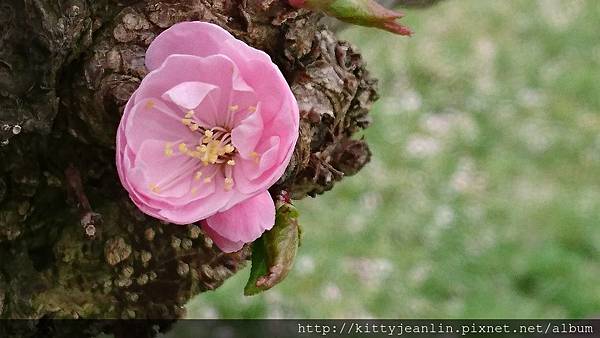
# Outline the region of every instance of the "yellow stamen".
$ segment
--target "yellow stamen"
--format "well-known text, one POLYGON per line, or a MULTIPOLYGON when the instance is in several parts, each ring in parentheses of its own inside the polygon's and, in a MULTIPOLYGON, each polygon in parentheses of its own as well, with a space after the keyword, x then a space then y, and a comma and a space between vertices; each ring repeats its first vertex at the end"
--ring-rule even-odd
POLYGON ((225 177, 224 187, 226 190, 230 190, 233 186, 233 179, 229 177, 227 177, 226 179, 225 177))
POLYGON ((212 181, 212 177, 207 177, 203 180, 204 182, 205 183, 210 183, 212 181))
POLYGON ((158 185, 151 183, 149 186, 150 190, 155 193, 158 193, 159 192, 159 188, 158 185))
POLYGON ((168 157, 173 156, 172 144, 167 142, 165 145, 164 154, 164 155, 168 157))
POLYGON ((194 112, 192 110, 188 111, 185 115, 185 118, 191 118, 193 116, 194 112))
MULTIPOLYGON (((228 175, 225 176, 230 178, 226 180, 228 186, 232 186, 231 171, 230 167, 235 165, 236 163, 229 154, 233 153, 237 150, 231 143, 231 136, 230 131, 222 127, 216 127, 206 130, 199 125, 190 118, 194 111, 188 111, 185 116, 181 121, 185 125, 192 131, 200 130, 203 134, 198 145, 188 145, 183 142, 176 144, 177 148, 181 154, 197 159, 205 166, 213 164, 220 165, 227 165, 230 171, 228 175)), ((166 156, 173 156, 173 143, 167 143, 164 150, 166 156)), ((199 171, 194 173, 194 180, 200 180, 203 174, 199 171)), ((203 179, 205 183, 211 182, 214 175, 203 179)), ((254 152, 254 158, 256 159, 260 156, 254 152)), ((232 106, 232 108, 238 109, 238 106, 232 106)))
POLYGON ((230 153, 234 151, 235 149, 235 147, 230 144, 227 144, 224 148, 225 153, 230 153))
POLYGON ((239 108, 239 106, 237 105, 231 105, 229 108, 230 111, 234 112, 238 110, 239 108))
POLYGON ((207 144, 199 150, 202 154, 201 160, 205 165, 212 164, 216 163, 218 161, 219 157, 223 155, 224 153, 221 146, 219 141, 211 139, 207 144))
POLYGON ((150 109, 154 108, 155 104, 154 101, 151 100, 147 101, 147 102, 145 106, 146 109, 150 109))
POLYGON ((194 196, 197 192, 197 189, 198 188, 194 187, 191 189, 191 192, 194 196))
POLYGON ((254 106, 249 106, 248 109, 249 112, 256 112, 256 109, 258 109, 254 106))
POLYGON ((258 152, 253 151, 250 155, 251 159, 252 157, 256 163, 259 163, 260 159, 260 154, 256 153, 258 152))

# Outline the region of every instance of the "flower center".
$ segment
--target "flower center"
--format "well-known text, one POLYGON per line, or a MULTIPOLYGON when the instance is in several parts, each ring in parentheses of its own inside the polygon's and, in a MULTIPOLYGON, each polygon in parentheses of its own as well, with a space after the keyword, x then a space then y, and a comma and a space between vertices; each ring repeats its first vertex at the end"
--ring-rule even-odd
MULTIPOLYGON (((231 131, 226 128, 218 126, 209 129, 202 126, 193 119, 194 111, 189 111, 185 115, 185 117, 180 121, 192 131, 198 133, 199 138, 197 144, 187 144, 183 141, 177 145, 178 151, 183 155, 198 159, 205 167, 209 165, 217 165, 223 169, 225 179, 224 186, 225 190, 231 190, 234 184, 232 176, 232 167, 236 164, 233 158, 236 152, 236 149, 231 142, 231 131)), ((209 176, 204 176, 203 170, 197 170, 194 175, 194 180, 198 182, 201 178, 206 183, 210 183, 219 170, 215 170, 213 174, 209 176)), ((166 143, 164 151, 165 156, 174 156, 173 143, 166 143)), ((197 188, 192 188, 190 192, 195 193, 197 188)))

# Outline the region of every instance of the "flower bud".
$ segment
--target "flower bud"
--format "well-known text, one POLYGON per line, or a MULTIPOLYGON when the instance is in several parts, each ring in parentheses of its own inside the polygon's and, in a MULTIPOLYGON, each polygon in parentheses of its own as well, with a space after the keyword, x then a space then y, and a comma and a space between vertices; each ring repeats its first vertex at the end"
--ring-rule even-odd
POLYGON ((405 15, 402 13, 388 9, 382 6, 374 0, 289 0, 289 5, 299 8, 307 8, 315 10, 319 10, 342 21, 358 25, 382 29, 396 34, 410 36, 412 33, 409 28, 395 21, 405 15))

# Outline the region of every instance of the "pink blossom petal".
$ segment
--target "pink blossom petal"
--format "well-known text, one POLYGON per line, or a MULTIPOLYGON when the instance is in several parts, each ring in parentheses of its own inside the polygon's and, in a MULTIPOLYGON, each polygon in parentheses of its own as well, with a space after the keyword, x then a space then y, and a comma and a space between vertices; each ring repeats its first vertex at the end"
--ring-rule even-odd
MULTIPOLYGON (((148 179, 148 173, 152 171, 145 162, 138 160, 137 166, 134 167, 132 163, 136 160, 135 155, 131 155, 131 152, 126 152, 123 161, 123 166, 126 173, 122 179, 123 183, 125 187, 131 187, 129 190, 131 197, 141 203, 145 203, 152 209, 178 208, 208 197, 216 192, 216 179, 206 183, 204 180, 192 179, 200 169, 205 177, 215 177, 218 171, 215 166, 201 167, 200 163, 188 162, 187 166, 195 169, 184 172, 189 184, 190 188, 188 192, 179 196, 153 192, 150 188, 151 183, 158 185, 160 193, 160 188, 164 182, 160 182, 163 177, 153 180, 148 179)), ((176 162, 171 164, 179 166, 168 173, 172 176, 175 173, 182 171, 182 166, 176 162)), ((186 158, 182 155, 175 155, 182 161, 186 158)), ((146 151, 139 156, 146 157, 146 151)), ((216 210, 209 212, 213 214, 216 210)))
POLYGON ((193 119, 201 125, 205 127, 212 127, 216 125, 220 119, 218 116, 219 106, 219 100, 221 93, 220 87, 206 83, 195 81, 190 81, 179 84, 165 92, 162 97, 172 102, 182 108, 186 113, 191 110, 195 112, 193 119))
POLYGON ((237 75, 237 67, 229 58, 223 55, 213 55, 205 57, 199 57, 195 56, 174 54, 167 57, 161 66, 146 76, 142 81, 137 91, 136 101, 146 98, 156 97, 160 97, 168 91, 178 85, 184 82, 201 82, 219 87, 220 93, 227 93, 227 95, 219 95, 217 106, 217 112, 221 113, 221 119, 218 123, 224 122, 229 102, 229 94, 232 90, 233 80, 237 75))
POLYGON ((192 110, 198 107, 199 104, 208 97, 211 92, 219 89, 219 87, 211 84, 195 81, 190 81, 186 82, 183 82, 165 92, 162 97, 169 99, 176 104, 186 110, 192 110))
POLYGON ((153 194, 159 197, 181 197, 189 193, 191 189, 192 177, 199 166, 198 160, 176 152, 171 156, 165 156, 165 142, 156 140, 146 140, 142 145, 136 157, 133 170, 139 170, 143 175, 145 182, 135 182, 136 185, 145 188, 146 194, 153 194))
POLYGON ((266 230, 271 229, 275 221, 275 208, 274 203, 267 190, 257 195, 240 203, 226 211, 217 213, 206 220, 208 226, 225 239, 235 242, 251 242, 257 239, 266 230))
POLYGON ((169 222, 169 220, 163 217, 158 213, 160 209, 157 209, 150 206, 145 201, 139 200, 136 196, 130 195, 130 198, 133 203, 144 213, 153 217, 164 221, 169 222))
MULTIPOLYGON (((295 143, 296 138, 290 136, 291 131, 298 131, 299 127, 299 120, 295 118, 293 114, 287 113, 289 114, 277 114, 267 123, 264 124, 268 126, 263 134, 270 136, 277 135, 282 139, 282 144, 288 145, 295 143)), ((293 108, 289 106, 293 103, 287 103, 282 107, 282 111, 293 112, 293 108)), ((263 120, 267 119, 263 114, 263 120)))
POLYGON ((225 206, 224 206, 219 210, 220 212, 225 211, 246 200, 250 198, 255 195, 256 195, 256 193, 252 194, 245 194, 236 189, 234 184, 234 188, 233 188, 235 192, 232 196, 232 197, 225 206))
POLYGON ((269 111, 276 112, 286 98, 286 96, 272 95, 273 92, 283 93, 289 91, 286 81, 278 67, 272 61, 269 55, 260 50, 255 49, 232 37, 232 39, 223 41, 220 45, 220 53, 229 57, 237 65, 240 72, 248 84, 258 95, 263 103, 268 106, 269 111), (285 91, 280 90, 285 88, 285 91))
POLYGON ((283 93, 290 90, 278 68, 271 63, 267 63, 256 60, 248 60, 249 65, 248 72, 243 74, 246 81, 253 89, 261 103, 262 117, 265 124, 268 124, 275 116, 283 111, 282 106, 290 98, 282 95, 273 95, 273 93, 283 93))
POLYGON ((280 153, 280 138, 277 136, 270 137, 268 142, 264 142, 266 146, 267 144, 269 148, 265 149, 260 157, 257 170, 253 174, 249 174, 248 177, 251 181, 259 177, 269 169, 275 167, 276 162, 279 160, 278 157, 280 153))
POLYGON ((164 31, 153 40, 146 53, 145 60, 147 68, 151 71, 157 69, 171 54, 180 54, 197 56, 202 57, 219 54, 225 55, 231 58, 240 67, 244 67, 244 72, 251 67, 246 65, 248 60, 259 59, 263 62, 268 63, 272 63, 269 56, 265 53, 248 45, 242 41, 238 40, 225 30, 217 25, 205 22, 194 21, 192 22, 183 22, 176 24, 164 31))
POLYGON ((242 157, 249 158, 256 147, 262 135, 263 125, 261 114, 257 112, 250 114, 243 120, 232 130, 231 135, 232 142, 242 157))
POLYGON ((299 121, 297 104, 284 77, 279 69, 272 61, 269 55, 261 51, 250 47, 250 49, 241 47, 242 42, 234 38, 226 41, 221 44, 221 53, 228 56, 237 66, 241 75, 247 84, 253 91, 261 103, 263 112, 262 114, 265 125, 278 114, 281 112, 292 113, 291 117, 299 121), (286 104, 291 101, 296 106, 295 110, 286 104), (273 93, 285 93, 288 95, 273 95, 273 93))
POLYGON ((212 55, 219 54, 221 48, 220 45, 223 41, 233 38, 228 32, 213 24, 198 22, 182 22, 171 27, 164 31, 153 40, 146 53, 145 59, 146 67, 151 71, 158 69, 168 57, 173 54, 180 54, 204 57, 212 55))
POLYGON ((224 186, 224 178, 220 172, 216 172, 218 173, 213 177, 215 189, 215 192, 211 194, 207 197, 202 199, 194 200, 183 206, 176 208, 166 208, 159 211, 160 215, 173 223, 180 224, 189 224, 209 217, 225 206, 232 197, 235 192, 232 190, 228 191, 219 188, 224 186))
POLYGON ((123 162, 123 158, 125 149, 127 143, 125 135, 124 126, 128 118, 128 116, 134 104, 133 104, 136 93, 135 91, 129 100, 126 104, 123 113, 122 117, 117 130, 116 141, 116 163, 117 171, 121 184, 125 186, 125 171, 123 162))
POLYGON ((154 139, 161 140, 165 142, 172 142, 182 140, 189 142, 195 141, 195 137, 189 129, 181 123, 181 116, 179 116, 158 99, 152 98, 140 99, 132 108, 126 119, 124 126, 124 135, 126 135, 127 145, 131 148, 133 152, 137 152, 143 142, 148 139, 154 139))
POLYGON ((260 156, 257 160, 253 159, 243 159, 240 163, 239 171, 243 171, 243 175, 250 181, 257 179, 268 170, 276 166, 280 152, 280 138, 277 136, 271 136, 268 141, 261 143, 261 147, 258 149, 260 156))
POLYGON ((194 177, 197 172, 201 172, 203 176, 199 177, 195 177, 193 180, 192 187, 193 190, 188 198, 188 202, 193 202, 199 199, 203 198, 208 197, 216 192, 218 187, 217 186, 217 179, 213 179, 208 182, 203 179, 210 177, 214 177, 218 175, 222 175, 219 168, 217 166, 211 165, 207 166, 199 165, 197 169, 194 173, 194 177))
MULTIPOLYGON (((135 157, 128 148, 123 155, 123 164, 125 175, 121 178, 130 195, 131 199, 137 204, 145 204, 149 210, 153 210, 156 212, 148 214, 158 218, 156 209, 167 207, 171 205, 163 199, 157 198, 155 194, 146 194, 147 189, 145 189, 146 183, 144 175, 141 170, 134 170, 133 163, 135 161, 135 157)), ((145 212, 146 208, 141 208, 145 212)))
POLYGON ((210 227, 206 225, 206 222, 202 222, 202 228, 204 232, 208 235, 219 248, 222 251, 226 253, 230 253, 238 251, 243 247, 245 243, 241 241, 232 241, 225 238, 215 231, 210 227))
POLYGON ((227 126, 231 128, 237 125, 250 114, 258 109, 259 103, 257 98, 252 88, 248 86, 242 78, 240 77, 234 80, 233 89, 230 96, 229 111, 230 115, 227 120, 227 126))
POLYGON ((246 159, 238 157, 238 163, 234 168, 233 176, 236 183, 236 189, 242 193, 251 194, 264 188, 265 186, 270 187, 283 173, 285 166, 279 164, 278 159, 280 152, 280 138, 276 136, 271 136, 268 142, 262 142, 260 147, 257 150, 259 157, 257 160, 253 159, 246 159))

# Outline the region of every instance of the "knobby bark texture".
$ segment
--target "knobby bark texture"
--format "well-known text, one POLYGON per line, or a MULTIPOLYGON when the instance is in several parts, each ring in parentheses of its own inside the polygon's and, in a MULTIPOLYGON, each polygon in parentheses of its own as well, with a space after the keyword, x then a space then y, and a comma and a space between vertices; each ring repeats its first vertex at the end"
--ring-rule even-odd
MULTIPOLYGON (((181 0, 177 1, 47 0, 4 0, 0 5, 0 190, 0 318, 24 318, 42 320, 48 318, 179 318, 185 315, 184 305, 193 295, 216 288, 245 265, 250 254, 248 247, 234 254, 223 254, 196 225, 178 226, 164 223, 143 214, 130 202, 118 179, 114 164, 115 133, 124 105, 147 71, 144 66, 144 51, 156 35, 178 21, 199 20, 215 23, 251 45, 267 52, 284 73, 300 105, 301 117, 300 138, 290 165, 282 178, 270 191, 274 196, 284 189, 297 199, 319 194, 332 188, 342 177, 354 174, 368 162, 370 155, 367 143, 355 135, 369 125, 368 112, 376 97, 375 80, 370 77, 358 51, 347 42, 340 41, 320 23, 320 14, 290 8, 279 0, 181 0)), ((98 329, 119 330, 110 322, 86 325, 91 331, 79 330, 79 337, 98 329)), ((31 329, 30 323, 22 323, 22 331, 31 329)))

